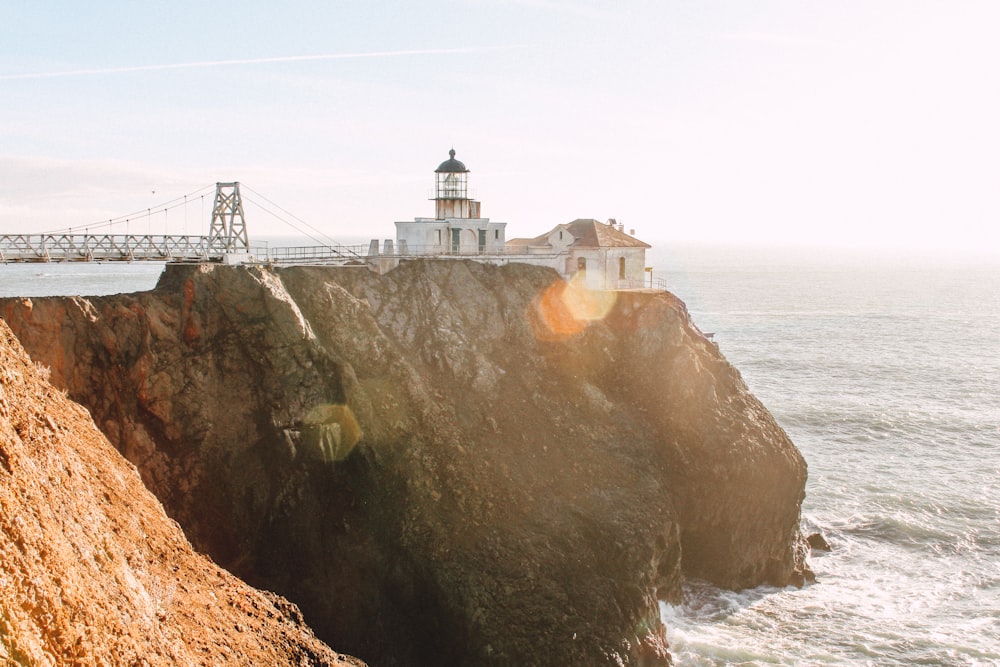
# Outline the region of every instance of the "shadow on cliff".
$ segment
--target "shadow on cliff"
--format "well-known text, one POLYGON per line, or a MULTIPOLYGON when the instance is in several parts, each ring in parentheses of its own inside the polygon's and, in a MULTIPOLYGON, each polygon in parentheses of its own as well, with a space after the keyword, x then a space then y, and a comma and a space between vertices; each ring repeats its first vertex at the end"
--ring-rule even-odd
POLYGON ((3 314, 32 356, 51 366, 53 380, 90 408, 98 425, 132 462, 196 546, 254 585, 275 590, 299 604, 320 638, 373 664, 668 664, 657 599, 677 600, 682 573, 733 588, 798 581, 804 566, 798 520, 807 469, 797 450, 719 352, 692 324, 682 303, 667 293, 619 292, 599 317, 567 316, 550 296, 565 288, 551 271, 530 266, 418 261, 380 277, 362 268, 169 267, 154 292, 113 297, 0 301, 3 314))

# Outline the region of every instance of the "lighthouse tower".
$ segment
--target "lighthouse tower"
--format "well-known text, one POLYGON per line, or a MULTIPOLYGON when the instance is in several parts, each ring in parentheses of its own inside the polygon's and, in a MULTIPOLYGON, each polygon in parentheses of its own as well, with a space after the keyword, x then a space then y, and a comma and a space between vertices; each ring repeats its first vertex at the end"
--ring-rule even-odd
POLYGON ((451 218, 480 218, 480 202, 468 198, 468 175, 469 171, 463 163, 455 158, 456 151, 452 148, 449 152, 449 159, 441 163, 435 171, 435 188, 436 218, 440 220, 451 218))
POLYGON ((469 197, 468 184, 469 169, 455 157, 456 151, 452 148, 449 152, 449 159, 441 163, 435 170, 435 217, 395 222, 398 252, 402 255, 470 255, 503 254, 505 246, 505 222, 493 222, 481 216, 479 202, 469 197))

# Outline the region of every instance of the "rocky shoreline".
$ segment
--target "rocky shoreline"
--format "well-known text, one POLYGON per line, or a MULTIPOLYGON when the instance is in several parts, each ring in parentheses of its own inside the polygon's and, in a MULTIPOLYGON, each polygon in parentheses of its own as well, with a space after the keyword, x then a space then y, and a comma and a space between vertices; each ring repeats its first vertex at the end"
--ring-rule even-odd
POLYGON ((682 302, 665 292, 575 293, 550 270, 521 265, 498 267, 463 261, 416 261, 380 277, 362 268, 285 268, 171 265, 152 292, 104 297, 0 300, 0 312, 34 360, 51 368, 51 381, 83 405, 196 547, 251 585, 280 593, 301 607, 306 621, 327 644, 379 665, 462 664, 670 664, 657 600, 677 600, 683 576, 698 577, 729 588, 800 583, 808 574, 799 522, 807 466, 785 433, 747 389, 738 373, 692 323, 682 302))

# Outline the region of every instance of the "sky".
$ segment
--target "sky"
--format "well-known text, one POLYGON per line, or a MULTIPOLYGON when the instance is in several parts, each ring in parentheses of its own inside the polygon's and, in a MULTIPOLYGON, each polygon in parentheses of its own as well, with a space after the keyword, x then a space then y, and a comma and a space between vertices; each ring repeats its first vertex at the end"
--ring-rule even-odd
POLYGON ((218 2, 6 2, 0 10, 0 234, 66 230, 108 231, 107 220, 147 210, 109 228, 118 233, 207 233, 215 182, 242 182, 250 237, 322 233, 326 238, 393 238, 393 221, 432 216, 433 171, 452 147, 471 171, 468 182, 486 217, 508 223, 507 237, 534 236, 576 218, 616 219, 644 240, 1000 251, 1000 3, 995 0, 703 0, 494 0, 218 2), (154 214, 159 204, 194 193, 187 205, 154 214))

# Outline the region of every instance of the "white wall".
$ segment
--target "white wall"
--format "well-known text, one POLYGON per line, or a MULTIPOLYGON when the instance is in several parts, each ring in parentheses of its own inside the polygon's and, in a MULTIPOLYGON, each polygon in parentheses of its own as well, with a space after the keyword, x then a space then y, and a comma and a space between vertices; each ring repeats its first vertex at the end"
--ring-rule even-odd
POLYGON ((397 248, 405 242, 409 254, 439 255, 452 253, 452 230, 461 230, 458 253, 471 255, 480 254, 479 235, 480 230, 485 230, 485 242, 483 253, 502 253, 505 246, 505 222, 493 222, 485 218, 472 218, 439 220, 430 218, 418 218, 413 221, 395 221, 397 248))

